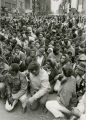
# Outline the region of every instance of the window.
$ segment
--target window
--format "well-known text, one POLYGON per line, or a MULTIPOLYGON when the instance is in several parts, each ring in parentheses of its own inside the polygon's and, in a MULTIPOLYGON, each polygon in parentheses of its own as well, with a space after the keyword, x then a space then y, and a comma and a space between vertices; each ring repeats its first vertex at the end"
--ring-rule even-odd
POLYGON ((5 7, 9 9, 7 10, 11 10, 11 3, 5 2, 5 7))

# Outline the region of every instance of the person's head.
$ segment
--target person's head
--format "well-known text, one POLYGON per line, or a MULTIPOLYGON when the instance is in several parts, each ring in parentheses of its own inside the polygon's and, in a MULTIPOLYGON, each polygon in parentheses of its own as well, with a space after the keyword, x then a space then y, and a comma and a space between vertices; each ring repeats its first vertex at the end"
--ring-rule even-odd
POLYGON ((68 51, 68 54, 69 58, 72 58, 72 51, 68 51))
POLYGON ((46 64, 48 69, 53 68, 54 68, 56 64, 55 65, 55 60, 51 59, 47 59, 47 60, 46 64))
POLYGON ((36 48, 40 48, 40 46, 39 42, 36 42, 35 44, 36 48))
POLYGON ((13 63, 15 63, 20 64, 20 60, 19 56, 15 56, 13 59, 13 63))
POLYGON ((71 65, 69 64, 65 64, 67 65, 64 65, 62 69, 65 76, 67 77, 71 77, 73 73, 73 69, 71 65))
POLYGON ((36 50, 35 49, 31 49, 30 52, 30 57, 35 57, 36 55, 36 50))
POLYGON ((33 75, 37 76, 39 74, 40 70, 40 65, 36 62, 31 62, 28 67, 28 71, 32 73, 33 75))
POLYGON ((29 44, 30 48, 34 48, 35 46, 35 42, 34 41, 30 41, 29 44))
POLYGON ((77 75, 83 76, 86 72, 86 64, 84 62, 80 62, 82 63, 78 63, 80 64, 76 66, 75 73, 77 75))
POLYGON ((17 74, 19 71, 19 65, 16 63, 12 63, 9 69, 9 72, 12 74, 17 74))
POLYGON ((40 48, 39 51, 38 55, 40 56, 44 55, 45 51, 45 49, 44 48, 40 48))
POLYGON ((43 36, 40 32, 39 37, 39 39, 42 40, 43 36))
POLYGON ((54 47, 53 52, 56 56, 57 55, 59 54, 59 48, 58 47, 54 47))
POLYGON ((49 54, 53 52, 53 48, 48 48, 47 53, 49 54))
POLYGON ((18 55, 20 51, 17 47, 15 50, 16 55, 17 53, 18 55))
POLYGON ((66 63, 66 58, 67 60, 66 56, 63 55, 60 60, 60 62, 63 63, 61 64, 66 63))
POLYGON ((20 45, 16 45, 14 51, 15 49, 15 53, 18 54, 19 54, 19 53, 21 50, 21 46, 20 45))

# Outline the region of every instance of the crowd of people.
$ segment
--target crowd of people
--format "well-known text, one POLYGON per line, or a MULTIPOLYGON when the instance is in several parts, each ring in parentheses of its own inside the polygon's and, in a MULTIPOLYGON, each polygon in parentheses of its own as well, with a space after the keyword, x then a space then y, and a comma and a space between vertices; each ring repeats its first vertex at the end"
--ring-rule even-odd
POLYGON ((21 103, 23 112, 25 112, 26 108, 28 109, 28 106, 32 110, 36 110, 39 106, 47 108, 47 110, 53 114, 56 120, 70 119, 71 120, 85 120, 86 118, 86 61, 86 27, 85 22, 80 21, 78 17, 67 18, 67 16, 43 16, 39 17, 29 16, 18 16, 10 17, 2 16, 0 20, 1 24, 0 33, 0 96, 5 102, 5 109, 9 112, 13 110, 16 104, 20 101, 21 103), (56 94, 57 98, 54 100, 49 100, 48 97, 52 94, 56 94))

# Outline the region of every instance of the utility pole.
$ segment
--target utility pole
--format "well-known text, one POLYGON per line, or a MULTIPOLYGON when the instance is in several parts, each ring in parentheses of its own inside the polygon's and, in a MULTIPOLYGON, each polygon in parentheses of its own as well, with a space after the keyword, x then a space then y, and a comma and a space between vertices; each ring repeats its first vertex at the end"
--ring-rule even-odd
POLYGON ((0 18, 1 16, 1 0, 0 1, 0 18))
POLYGON ((1 28, 1 0, 0 1, 0 30, 1 28))
POLYGON ((35 15, 35 0, 32 0, 32 5, 33 15, 35 15))

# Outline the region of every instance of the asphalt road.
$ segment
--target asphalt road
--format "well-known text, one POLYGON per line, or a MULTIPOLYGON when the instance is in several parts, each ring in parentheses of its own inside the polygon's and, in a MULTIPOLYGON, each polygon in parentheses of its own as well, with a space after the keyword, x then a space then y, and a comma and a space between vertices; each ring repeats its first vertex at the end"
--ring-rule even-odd
MULTIPOLYGON (((3 102, 0 100, 0 120, 53 120, 54 116, 53 118, 53 114, 52 116, 48 111, 46 112, 42 112, 44 111, 40 108, 36 111, 31 111, 29 108, 26 113, 22 113, 22 109, 20 104, 17 104, 17 105, 13 111, 12 112, 8 112, 5 110, 5 106, 3 102)), ((55 96, 53 96, 49 99, 54 99, 55 96)))

